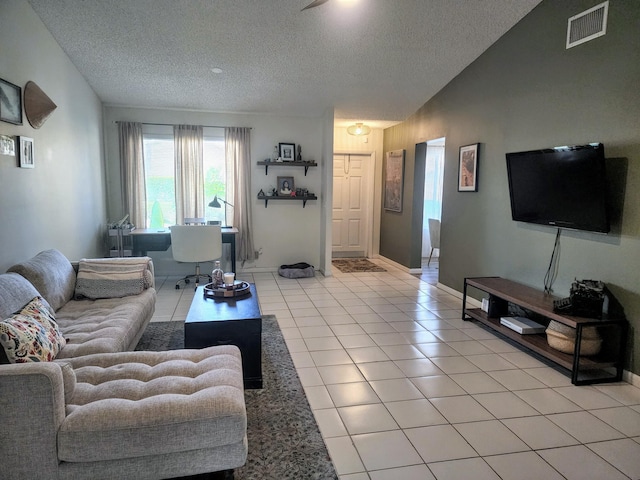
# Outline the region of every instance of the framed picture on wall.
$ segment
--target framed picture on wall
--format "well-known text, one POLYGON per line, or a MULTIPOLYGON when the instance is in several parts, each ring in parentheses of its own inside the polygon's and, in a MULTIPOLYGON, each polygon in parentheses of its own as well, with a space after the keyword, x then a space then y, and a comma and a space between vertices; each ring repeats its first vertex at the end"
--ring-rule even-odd
POLYGON ((0 78, 0 121, 2 121, 18 125, 22 125, 22 95, 20 87, 4 80, 0 78))
POLYGON ((21 136, 19 136, 19 166, 22 168, 34 168, 34 142, 32 138, 21 136))
POLYGON ((478 192, 478 143, 470 145, 460 147, 459 162, 459 175, 458 192, 469 191, 478 192))
POLYGON ((384 172, 385 176, 384 187, 384 209, 388 211, 397 212, 402 212, 403 200, 404 165, 405 153, 405 149, 386 152, 384 172))

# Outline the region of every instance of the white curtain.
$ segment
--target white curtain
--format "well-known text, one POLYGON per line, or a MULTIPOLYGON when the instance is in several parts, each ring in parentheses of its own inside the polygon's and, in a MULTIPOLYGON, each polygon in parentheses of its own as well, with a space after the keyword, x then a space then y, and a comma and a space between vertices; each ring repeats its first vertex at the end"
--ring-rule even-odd
POLYGON ((125 214, 129 213, 129 221, 138 228, 146 228, 146 192, 143 147, 142 124, 134 122, 118 122, 119 134, 120 166, 122 204, 125 214))
POLYGON ((176 224, 184 224, 184 217, 205 217, 203 158, 203 126, 177 125, 174 128, 175 177, 176 224))
POLYGON ((440 145, 427 145, 426 157, 424 195, 423 218, 423 230, 422 257, 428 257, 431 249, 430 235, 428 229, 428 219, 431 218, 441 220, 443 189, 444 155, 445 151, 445 147, 440 145))
POLYGON ((250 128, 229 127, 225 129, 225 148, 227 164, 233 168, 227 168, 228 174, 226 189, 226 195, 233 205, 233 226, 237 227, 239 231, 236 241, 236 247, 237 259, 243 263, 254 258, 255 252, 252 230, 252 217, 251 170, 250 128))

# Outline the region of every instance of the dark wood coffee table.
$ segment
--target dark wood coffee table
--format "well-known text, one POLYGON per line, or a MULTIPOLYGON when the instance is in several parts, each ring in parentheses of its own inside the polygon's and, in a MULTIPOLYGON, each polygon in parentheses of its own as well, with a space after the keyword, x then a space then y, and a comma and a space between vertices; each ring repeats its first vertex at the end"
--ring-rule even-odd
POLYGON ((262 324, 257 292, 254 284, 250 284, 250 293, 241 297, 219 298, 204 298, 204 286, 199 286, 196 291, 185 322, 185 348, 200 348, 219 345, 235 345, 239 347, 242 356, 244 383, 245 389, 262 388, 261 351, 261 340, 262 324))

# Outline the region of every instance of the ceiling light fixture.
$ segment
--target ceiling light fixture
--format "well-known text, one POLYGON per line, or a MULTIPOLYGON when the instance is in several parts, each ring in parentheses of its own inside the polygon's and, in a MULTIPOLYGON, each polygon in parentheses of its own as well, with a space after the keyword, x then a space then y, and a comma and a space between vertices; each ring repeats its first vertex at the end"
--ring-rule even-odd
POLYGON ((365 125, 362 123, 357 123, 354 125, 350 126, 347 128, 347 132, 351 135, 359 136, 363 135, 367 135, 371 132, 371 128, 369 126, 365 125))
POLYGON ((224 71, 222 69, 218 67, 213 67, 215 68, 211 68, 211 71, 215 74, 220 74, 224 71))

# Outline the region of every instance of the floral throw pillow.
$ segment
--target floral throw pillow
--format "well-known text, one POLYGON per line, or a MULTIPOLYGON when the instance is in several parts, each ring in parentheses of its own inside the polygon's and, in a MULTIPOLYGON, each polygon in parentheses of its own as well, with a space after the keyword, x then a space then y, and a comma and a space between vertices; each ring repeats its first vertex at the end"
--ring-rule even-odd
POLYGON ((9 363, 18 363, 52 361, 58 353, 67 344, 61 333, 55 320, 41 297, 36 297, 20 311, 9 318, 0 322, 0 342, 9 363))

